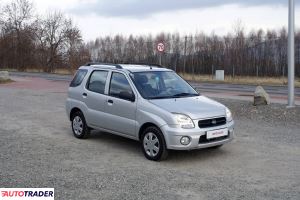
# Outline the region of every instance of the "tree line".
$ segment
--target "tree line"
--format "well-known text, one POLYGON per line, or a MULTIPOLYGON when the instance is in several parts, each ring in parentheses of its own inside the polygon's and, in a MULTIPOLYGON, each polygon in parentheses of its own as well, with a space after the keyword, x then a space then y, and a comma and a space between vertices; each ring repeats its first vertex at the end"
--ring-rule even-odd
MULTIPOLYGON (((104 62, 127 63, 149 63, 158 64, 161 58, 161 64, 179 72, 185 73, 204 74, 212 74, 217 70, 225 70, 225 74, 233 76, 237 75, 254 76, 287 76, 287 31, 284 27, 278 31, 274 30, 263 31, 263 30, 252 31, 246 34, 242 26, 236 26, 233 32, 223 36, 219 36, 213 33, 209 35, 203 33, 199 33, 183 36, 178 33, 161 33, 154 36, 150 35, 143 35, 135 36, 131 35, 127 37, 121 35, 100 37, 86 44, 91 54, 91 60, 104 62), (156 49, 156 45, 161 42, 165 43, 165 51, 160 54, 156 49)), ((300 77, 300 32, 296 32, 296 75, 300 77)))
MULTIPOLYGON (((73 21, 60 12, 50 12, 43 16, 37 14, 31 0, 15 0, 0 7, 0 68, 9 68, 23 71, 31 68, 40 69, 46 72, 52 72, 60 68, 72 70, 85 63, 91 61, 110 63, 142 63, 161 64, 182 73, 207 74, 213 74, 216 69, 225 70, 225 74, 233 76, 239 75, 256 76, 287 76, 287 30, 283 28, 279 30, 254 30, 246 33, 240 22, 236 24, 232 32, 224 36, 219 36, 213 33, 211 34, 197 33, 183 36, 179 33, 167 33, 163 32, 155 35, 131 35, 127 36, 119 35, 99 37, 92 41, 84 42, 80 30, 74 25, 73 21), (158 42, 164 42, 166 51, 159 53, 156 49, 158 42)), ((296 44, 296 67, 295 71, 297 76, 300 77, 300 31, 298 31, 295 38, 296 44)))
POLYGON ((57 68, 68 68, 71 66, 77 66, 91 59, 88 50, 82 40, 82 37, 79 29, 73 24, 72 20, 68 18, 60 12, 50 12, 44 16, 40 16, 36 14, 33 4, 27 0, 15 0, 0 8, 0 68, 10 68, 22 71, 29 68, 42 69, 46 72, 52 72, 57 68))

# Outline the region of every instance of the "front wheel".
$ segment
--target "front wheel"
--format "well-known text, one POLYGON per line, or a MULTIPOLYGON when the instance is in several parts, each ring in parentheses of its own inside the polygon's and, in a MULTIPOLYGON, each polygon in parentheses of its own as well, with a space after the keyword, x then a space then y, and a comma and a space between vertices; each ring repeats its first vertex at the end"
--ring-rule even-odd
POLYGON ((168 155, 168 151, 166 147, 166 143, 163 136, 162 132, 157 127, 153 126, 146 128, 143 133, 142 140, 142 149, 144 154, 146 158, 150 160, 157 161, 166 159, 168 155))
POLYGON ((79 111, 75 113, 74 114, 72 117, 72 125, 71 123, 73 133, 76 138, 78 138, 83 139, 88 137, 90 132, 90 131, 87 125, 84 117, 82 113, 82 112, 79 111))

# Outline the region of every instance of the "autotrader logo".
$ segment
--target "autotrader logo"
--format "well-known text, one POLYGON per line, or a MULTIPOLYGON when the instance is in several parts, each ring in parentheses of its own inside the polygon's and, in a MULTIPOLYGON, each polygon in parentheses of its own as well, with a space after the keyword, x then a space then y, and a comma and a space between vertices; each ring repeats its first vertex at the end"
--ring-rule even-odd
POLYGON ((42 200, 54 200, 54 188, 0 188, 0 200, 35 200, 37 199, 42 200))

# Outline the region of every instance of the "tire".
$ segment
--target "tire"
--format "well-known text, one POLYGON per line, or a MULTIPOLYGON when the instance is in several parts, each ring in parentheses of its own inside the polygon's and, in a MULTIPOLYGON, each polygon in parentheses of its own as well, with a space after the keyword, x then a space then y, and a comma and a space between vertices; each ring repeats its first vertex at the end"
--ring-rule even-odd
POLYGON ((142 150, 146 158, 150 160, 157 161, 165 160, 167 158, 168 154, 168 150, 166 147, 166 143, 163 135, 159 128, 158 128, 154 126, 150 126, 144 130, 141 138, 141 142, 142 150))
POLYGON ((73 114, 71 124, 72 130, 75 137, 80 139, 84 139, 88 137, 90 133, 90 130, 86 123, 84 116, 81 111, 77 111, 77 112, 73 114))

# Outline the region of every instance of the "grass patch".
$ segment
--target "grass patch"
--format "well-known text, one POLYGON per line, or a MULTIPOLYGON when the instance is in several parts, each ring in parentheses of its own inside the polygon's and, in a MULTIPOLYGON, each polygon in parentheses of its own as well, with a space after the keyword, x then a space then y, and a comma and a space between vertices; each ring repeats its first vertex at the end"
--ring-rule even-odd
MULTIPOLYGON (((189 81, 202 82, 222 83, 240 84, 255 85, 264 85, 287 86, 288 82, 288 81, 287 77, 265 77, 239 76, 235 76, 234 78, 231 76, 225 76, 225 80, 223 81, 218 81, 213 79, 212 75, 201 75, 185 74, 179 73, 183 78, 189 81)), ((300 78, 296 76, 295 81, 295 85, 296 87, 300 87, 300 78)))
POLYGON ((14 82, 13 80, 9 79, 7 80, 0 80, 0 84, 5 84, 9 83, 14 82))
MULTIPOLYGON (((76 70, 64 69, 55 69, 53 73, 53 74, 66 75, 72 75, 74 74, 76 70)), ((25 70, 24 71, 24 72, 35 73, 42 73, 45 71, 41 69, 30 68, 25 70)), ((6 69, 2 69, 0 70, 11 72, 18 72, 18 70, 16 69, 8 69, 4 68, 6 69)))

